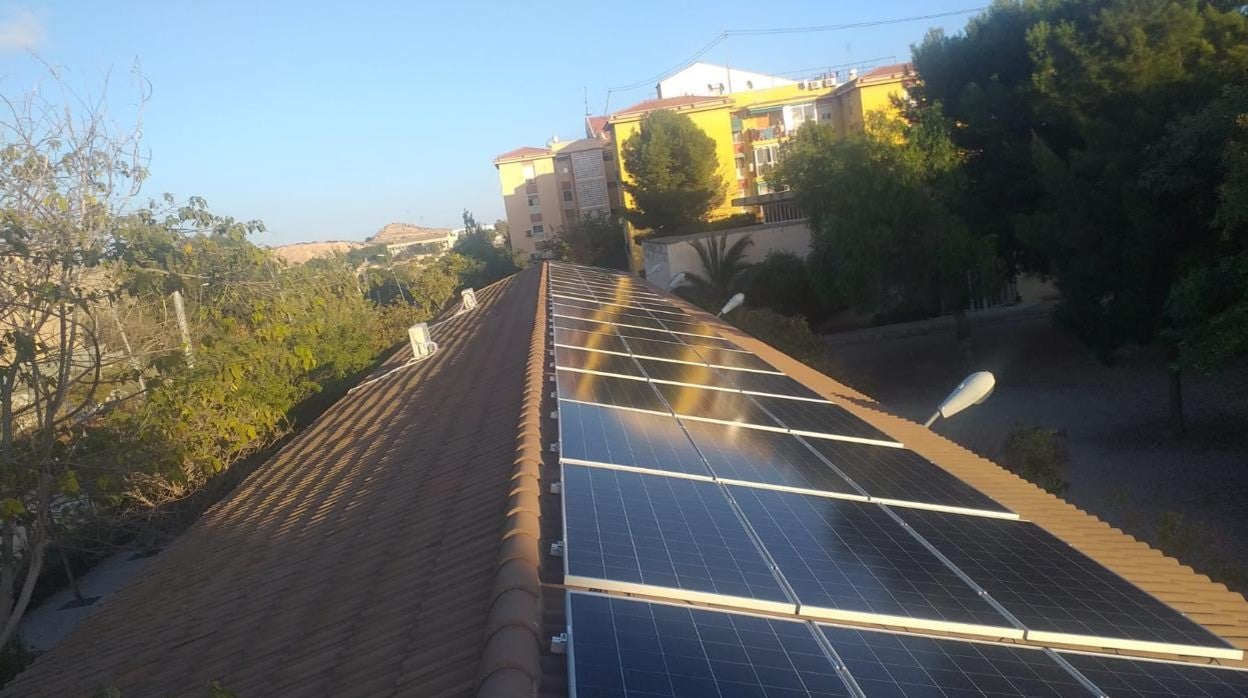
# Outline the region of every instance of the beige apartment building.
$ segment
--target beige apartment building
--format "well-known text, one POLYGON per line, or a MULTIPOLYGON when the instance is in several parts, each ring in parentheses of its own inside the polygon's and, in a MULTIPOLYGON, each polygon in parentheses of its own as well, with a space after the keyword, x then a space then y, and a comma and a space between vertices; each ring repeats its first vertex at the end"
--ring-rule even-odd
POLYGON ((599 136, 565 142, 554 139, 544 147, 522 147, 499 156, 493 162, 499 174, 512 249, 535 258, 544 258, 552 243, 567 224, 583 216, 618 214, 622 207, 614 150, 609 141, 599 136))

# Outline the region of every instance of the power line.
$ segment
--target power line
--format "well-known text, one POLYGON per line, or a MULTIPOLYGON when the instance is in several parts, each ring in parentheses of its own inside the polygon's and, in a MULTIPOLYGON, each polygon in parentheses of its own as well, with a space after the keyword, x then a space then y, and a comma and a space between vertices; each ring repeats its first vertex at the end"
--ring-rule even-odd
POLYGON ((733 36, 755 36, 822 32, 873 27, 944 18, 968 14, 987 10, 986 5, 973 8, 923 15, 832 25, 826 25, 764 29, 724 30, 691 56, 675 66, 644 80, 624 85, 608 88, 603 113, 608 114, 611 93, 624 92, 652 85, 686 68, 691 65, 726 39, 733 36))
POLYGON ((839 64, 831 65, 826 64, 817 66, 773 73, 778 76, 804 75, 816 71, 829 71, 842 68, 859 67, 859 68, 885 61, 896 61, 896 55, 890 55, 871 58, 839 64))

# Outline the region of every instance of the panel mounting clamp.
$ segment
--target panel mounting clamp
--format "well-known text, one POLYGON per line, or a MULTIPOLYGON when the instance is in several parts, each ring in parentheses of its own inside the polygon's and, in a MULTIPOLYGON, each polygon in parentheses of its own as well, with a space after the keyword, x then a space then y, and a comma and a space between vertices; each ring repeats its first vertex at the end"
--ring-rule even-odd
POLYGON ((551 556, 563 558, 564 553, 564 541, 560 540, 560 541, 551 542, 550 551, 551 556))

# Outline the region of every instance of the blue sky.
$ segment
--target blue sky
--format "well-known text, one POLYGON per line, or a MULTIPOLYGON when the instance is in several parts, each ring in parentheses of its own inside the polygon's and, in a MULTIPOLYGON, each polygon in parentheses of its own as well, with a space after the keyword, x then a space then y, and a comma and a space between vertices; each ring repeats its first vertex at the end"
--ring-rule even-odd
MULTIPOLYGON (((939 13, 984 5, 968 0, 882 0, 870 4, 798 0, 782 3, 738 2, 400 2, 37 2, 0 3, 0 90, 8 97, 28 86, 40 69, 28 51, 69 71, 71 85, 95 93, 111 69, 110 105, 121 119, 135 100, 126 72, 137 57, 153 90, 144 115, 144 140, 153 157, 146 195, 205 196, 214 212, 264 221, 269 229, 258 241, 271 244, 324 239, 361 239, 394 219, 432 226, 455 226, 465 207, 489 222, 503 214, 492 157, 521 145, 540 145, 553 134, 572 139, 583 135, 584 91, 587 87, 591 112, 601 113, 608 87, 640 81, 679 64, 723 30, 841 24, 939 13)), ((779 73, 893 56, 900 62, 931 25, 957 32, 969 14, 944 19, 831 32, 729 38, 702 59, 752 70, 779 73)), ((615 109, 654 95, 652 87, 610 96, 615 109)))

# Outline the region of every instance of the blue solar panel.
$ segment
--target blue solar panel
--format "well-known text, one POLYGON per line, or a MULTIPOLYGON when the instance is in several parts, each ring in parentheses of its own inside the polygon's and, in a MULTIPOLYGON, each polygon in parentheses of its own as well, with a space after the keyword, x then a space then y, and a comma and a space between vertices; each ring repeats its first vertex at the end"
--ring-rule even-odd
POLYGON ((1061 656, 1106 694, 1115 698, 1227 698, 1248 696, 1248 671, 1194 665, 1062 652, 1061 656))
POLYGON ((645 378, 644 374, 632 357, 615 354, 583 350, 561 346, 555 348, 555 361, 559 369, 597 372, 635 378, 645 378))
POLYGON ((728 489, 797 596, 802 614, 825 618, 901 624, 909 627, 961 631, 1003 637, 1021 637, 1022 633, 882 509, 875 504, 731 485, 728 489))
POLYGON ((806 623, 571 592, 568 598, 571 685, 577 698, 739 697, 830 698, 850 695, 834 666, 806 623))
POLYGON ((1242 653, 1205 629, 1033 523, 924 510, 896 508, 897 513, 1025 626, 1029 640, 1232 658, 1239 658, 1242 653))
POLYGON ((560 457, 566 461, 609 465, 668 472, 710 479, 711 475, 699 453, 675 418, 585 404, 559 401, 560 457))
POLYGON ((819 624, 819 628, 858 685, 867 696, 906 696, 1022 698, 1085 698, 1094 694, 1043 650, 1021 646, 934 638, 819 624))
POLYGON ((795 433, 821 438, 851 439, 874 443, 899 445, 897 441, 838 405, 824 402, 815 402, 754 395, 752 399, 764 408, 786 427, 795 433))
POLYGON ((654 412, 669 415, 669 411, 650 383, 640 380, 562 370, 557 370, 557 394, 560 399, 654 412))
POLYGON ((718 421, 722 423, 737 424, 775 430, 783 430, 781 426, 747 396, 739 393, 695 387, 662 383, 656 383, 655 386, 676 414, 693 419, 718 421))
POLYGON ((719 486, 711 482, 564 464, 563 475, 566 583, 575 586, 637 592, 792 613, 795 608, 719 486))
POLYGON ((860 487, 873 499, 893 503, 940 507, 958 510, 980 511, 998 515, 1012 515, 1009 510, 933 463, 907 449, 826 439, 810 438, 807 443, 860 487))
POLYGON ((716 477, 725 481, 801 491, 834 493, 841 496, 859 496, 858 491, 797 438, 788 434, 693 421, 687 421, 685 425, 686 430, 705 458, 716 477))
POLYGON ((621 336, 556 327, 554 331, 554 343, 558 346, 569 346, 577 348, 624 354, 628 354, 628 348, 621 336))

